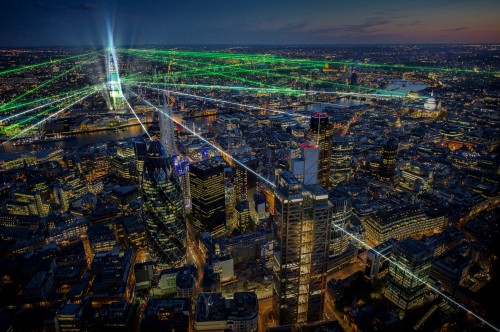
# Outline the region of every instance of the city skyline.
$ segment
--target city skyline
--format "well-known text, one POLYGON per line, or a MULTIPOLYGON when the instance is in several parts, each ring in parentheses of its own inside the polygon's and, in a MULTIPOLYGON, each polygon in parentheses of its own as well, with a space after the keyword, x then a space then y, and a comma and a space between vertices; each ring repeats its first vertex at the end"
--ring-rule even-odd
POLYGON ((316 330, 351 331, 468 331, 500 330, 495 284, 500 272, 499 254, 500 166, 500 65, 496 41, 498 29, 495 16, 500 6, 494 1, 347 2, 317 1, 313 5, 297 1, 218 2, 102 1, 25 0, 0 6, 0 330, 178 331, 288 332, 316 330), (22 48, 33 41, 42 47, 22 48))
POLYGON ((496 1, 485 0, 477 1, 388 1, 377 3, 362 0, 349 2, 317 1, 312 5, 299 1, 254 1, 246 4, 223 1, 216 4, 202 1, 168 2, 151 0, 144 2, 130 1, 76 1, 69 3, 61 0, 49 1, 25 0, 0 4, 0 47, 74 46, 101 45, 105 43, 105 30, 108 23, 114 28, 116 45, 188 45, 193 44, 256 45, 304 45, 434 43, 500 43, 500 27, 497 23, 497 15, 500 11, 500 4, 496 1))

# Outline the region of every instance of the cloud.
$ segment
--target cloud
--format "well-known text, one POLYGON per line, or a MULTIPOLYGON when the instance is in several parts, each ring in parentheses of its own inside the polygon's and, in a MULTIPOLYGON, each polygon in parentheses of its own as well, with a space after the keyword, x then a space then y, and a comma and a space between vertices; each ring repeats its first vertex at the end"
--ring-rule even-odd
POLYGON ((319 27, 311 29, 307 32, 321 34, 330 34, 334 33, 342 35, 363 35, 375 33, 381 31, 383 26, 390 24, 392 20, 385 18, 379 18, 373 17, 365 19, 363 23, 355 24, 346 24, 333 26, 319 27))
POLYGON ((453 28, 438 30, 435 32, 457 32, 469 29, 468 27, 456 27, 458 28, 453 28))
POLYGON ((418 20, 415 21, 414 21, 407 23, 400 23, 396 24, 396 26, 403 27, 409 27, 413 26, 422 25, 422 22, 418 20))

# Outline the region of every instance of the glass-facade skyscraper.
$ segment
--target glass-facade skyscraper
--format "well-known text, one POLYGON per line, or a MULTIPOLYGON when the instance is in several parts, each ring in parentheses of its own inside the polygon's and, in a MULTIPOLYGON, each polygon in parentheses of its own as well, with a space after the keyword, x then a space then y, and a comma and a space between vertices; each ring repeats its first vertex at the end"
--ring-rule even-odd
POLYGON ((389 180, 395 175, 396 167, 396 159, 398 151, 398 142, 395 138, 390 138, 383 147, 381 153, 381 158, 380 165, 379 169, 380 175, 383 179, 389 180))
POLYGON ((192 202, 193 223, 198 232, 210 232, 212 236, 216 237, 224 234, 226 225, 225 199, 224 176, 224 168, 222 164, 212 160, 207 160, 191 165, 189 170, 190 174, 190 182, 192 202))
POLYGON ((389 265, 389 275, 387 279, 387 285, 385 293, 385 297, 401 309, 405 311, 411 309, 421 306, 424 302, 425 298, 426 283, 428 279, 431 267, 432 253, 424 243, 413 238, 407 238, 395 244, 391 257, 391 261, 389 265))
POLYGON ((330 238, 330 257, 332 258, 341 255, 348 249, 349 241, 349 237, 345 232, 351 220, 352 214, 352 197, 345 192, 335 189, 329 192, 329 199, 333 206, 332 221, 332 226, 330 238))
POLYGON ((162 269, 180 266, 185 263, 186 239, 186 227, 184 217, 184 204, 178 183, 174 178, 175 172, 163 146, 159 140, 153 140, 148 147, 147 154, 145 158, 141 184, 143 204, 142 211, 147 233, 149 250, 151 257, 155 260, 157 267, 162 269))
POLYGON ((333 139, 331 159, 330 178, 330 185, 333 187, 344 181, 348 180, 350 175, 352 171, 352 165, 351 167, 352 160, 354 143, 349 138, 338 136, 333 139))
POLYGON ((318 172, 317 183, 323 188, 328 189, 330 185, 329 176, 330 178, 330 168, 332 148, 333 130, 333 124, 329 122, 328 114, 318 112, 311 117, 310 124, 310 128, 306 135, 308 143, 317 146, 319 150, 318 159, 318 172))

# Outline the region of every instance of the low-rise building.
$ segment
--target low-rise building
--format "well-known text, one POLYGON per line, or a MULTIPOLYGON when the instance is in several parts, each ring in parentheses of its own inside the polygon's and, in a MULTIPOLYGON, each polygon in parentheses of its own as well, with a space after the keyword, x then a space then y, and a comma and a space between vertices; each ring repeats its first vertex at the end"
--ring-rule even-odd
POLYGON ((225 331, 230 330, 234 332, 250 332, 258 330, 258 300, 256 294, 251 292, 236 292, 233 299, 226 299, 219 293, 199 293, 196 305, 194 321, 194 331, 225 331))

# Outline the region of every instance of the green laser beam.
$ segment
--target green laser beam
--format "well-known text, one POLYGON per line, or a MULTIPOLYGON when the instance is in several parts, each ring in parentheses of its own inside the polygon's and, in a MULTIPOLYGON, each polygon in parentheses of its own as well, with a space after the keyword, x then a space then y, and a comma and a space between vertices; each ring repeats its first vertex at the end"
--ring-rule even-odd
MULTIPOLYGON (((280 89, 287 89, 285 88, 265 83, 259 81, 249 80, 249 79, 231 75, 223 73, 210 70, 202 70, 199 72, 195 74, 198 75, 213 75, 232 79, 249 84, 252 84, 258 86, 264 86, 269 88, 280 89)), ((188 60, 184 60, 177 59, 178 61, 192 63, 194 62, 188 60)), ((179 66, 184 67, 191 68, 191 66, 186 65, 178 64, 179 66)), ((154 59, 152 60, 160 62, 163 60, 161 59, 154 59)), ((198 62, 198 64, 208 64, 206 63, 198 62)), ((290 90, 290 93, 294 94, 293 90, 290 90)), ((251 73, 255 71, 247 71, 251 73)))
MULTIPOLYGON (((294 76, 285 74, 281 74, 272 72, 271 75, 275 77, 287 78, 293 80, 299 80, 305 82, 316 84, 318 83, 330 85, 332 86, 352 89, 364 90, 370 93, 377 91, 385 96, 402 97, 406 97, 405 93, 367 87, 361 86, 353 86, 336 82, 333 82, 329 80, 314 79, 302 76, 294 76)), ((201 75, 206 74, 210 74, 234 79, 246 83, 253 84, 259 86, 266 86, 270 88, 283 89, 283 87, 279 87, 264 83, 250 80, 239 77, 208 70, 201 73, 201 75)), ((211 65, 210 63, 188 60, 176 59, 176 61, 192 63, 200 65, 211 65)), ((270 69, 256 70, 247 70, 237 69, 234 71, 238 72, 255 73, 263 71, 267 71, 270 69)), ((159 62, 167 60, 161 58, 157 59, 151 59, 159 62)), ((184 65, 178 64, 182 67, 184 65)))
MULTIPOLYGON (((67 103, 71 104, 70 103, 74 100, 78 99, 79 98, 74 98, 69 101, 63 103, 59 105, 56 105, 36 114, 29 117, 6 127, 1 130, 0 129, 0 134, 8 133, 9 132, 18 127, 22 125, 30 122, 54 110, 59 108, 61 105, 65 105, 67 103)), ((79 96, 83 94, 83 92, 81 92, 77 94, 79 96)))
POLYGON ((5 112, 11 110, 19 108, 26 106, 32 105, 37 103, 46 101, 50 101, 57 97, 66 96, 73 93, 87 89, 96 87, 103 84, 96 84, 98 85, 88 86, 83 88, 77 89, 67 92, 65 92, 49 96, 50 97, 44 97, 34 100, 29 101, 11 106, 1 110, 1 112, 5 112))
POLYGON ((22 131, 18 134, 12 137, 6 141, 1 144, 2 146, 7 143, 16 138, 35 127, 36 127, 45 122, 49 119, 59 114, 67 109, 73 105, 82 101, 90 96, 95 93, 95 90, 72 103, 64 107, 58 111, 50 115, 38 122, 22 131))
POLYGON ((264 58, 269 62, 284 61, 302 63, 314 63, 320 65, 331 64, 351 66, 382 68, 404 70, 411 70, 434 71, 456 73, 483 74, 484 75, 499 75, 500 71, 472 69, 451 68, 447 67, 425 66, 399 64, 358 62, 352 61, 332 61, 327 59, 323 60, 315 59, 306 59, 288 58, 257 54, 251 54, 216 52, 206 52, 184 51, 153 50, 137 49, 127 49, 129 50, 139 52, 147 52, 160 54, 179 55, 194 57, 216 58, 219 59, 230 58, 237 59, 244 58, 251 59, 264 58))
POLYGON ((85 57, 97 53, 95 52, 90 52, 81 55, 77 55, 58 59, 36 64, 24 66, 22 67, 9 69, 4 71, 0 72, 0 76, 3 75, 16 72, 34 68, 44 66, 55 63, 59 63, 65 61, 73 59, 85 57))
POLYGON ((85 61, 73 67, 54 77, 48 80, 43 82, 35 87, 22 94, 8 102, 0 106, 0 111, 4 111, 6 107, 30 94, 35 91, 39 90, 39 89, 48 85, 62 77, 82 66, 94 60, 92 58, 91 60, 85 61))
POLYGON ((14 114, 2 119, 0 119, 0 123, 8 121, 12 119, 28 113, 30 113, 39 109, 44 108, 53 104, 58 103, 64 100, 71 98, 80 94, 83 92, 86 92, 93 89, 92 87, 88 87, 84 89, 80 89, 75 93, 71 95, 55 100, 51 101, 48 103, 20 112, 14 114))

